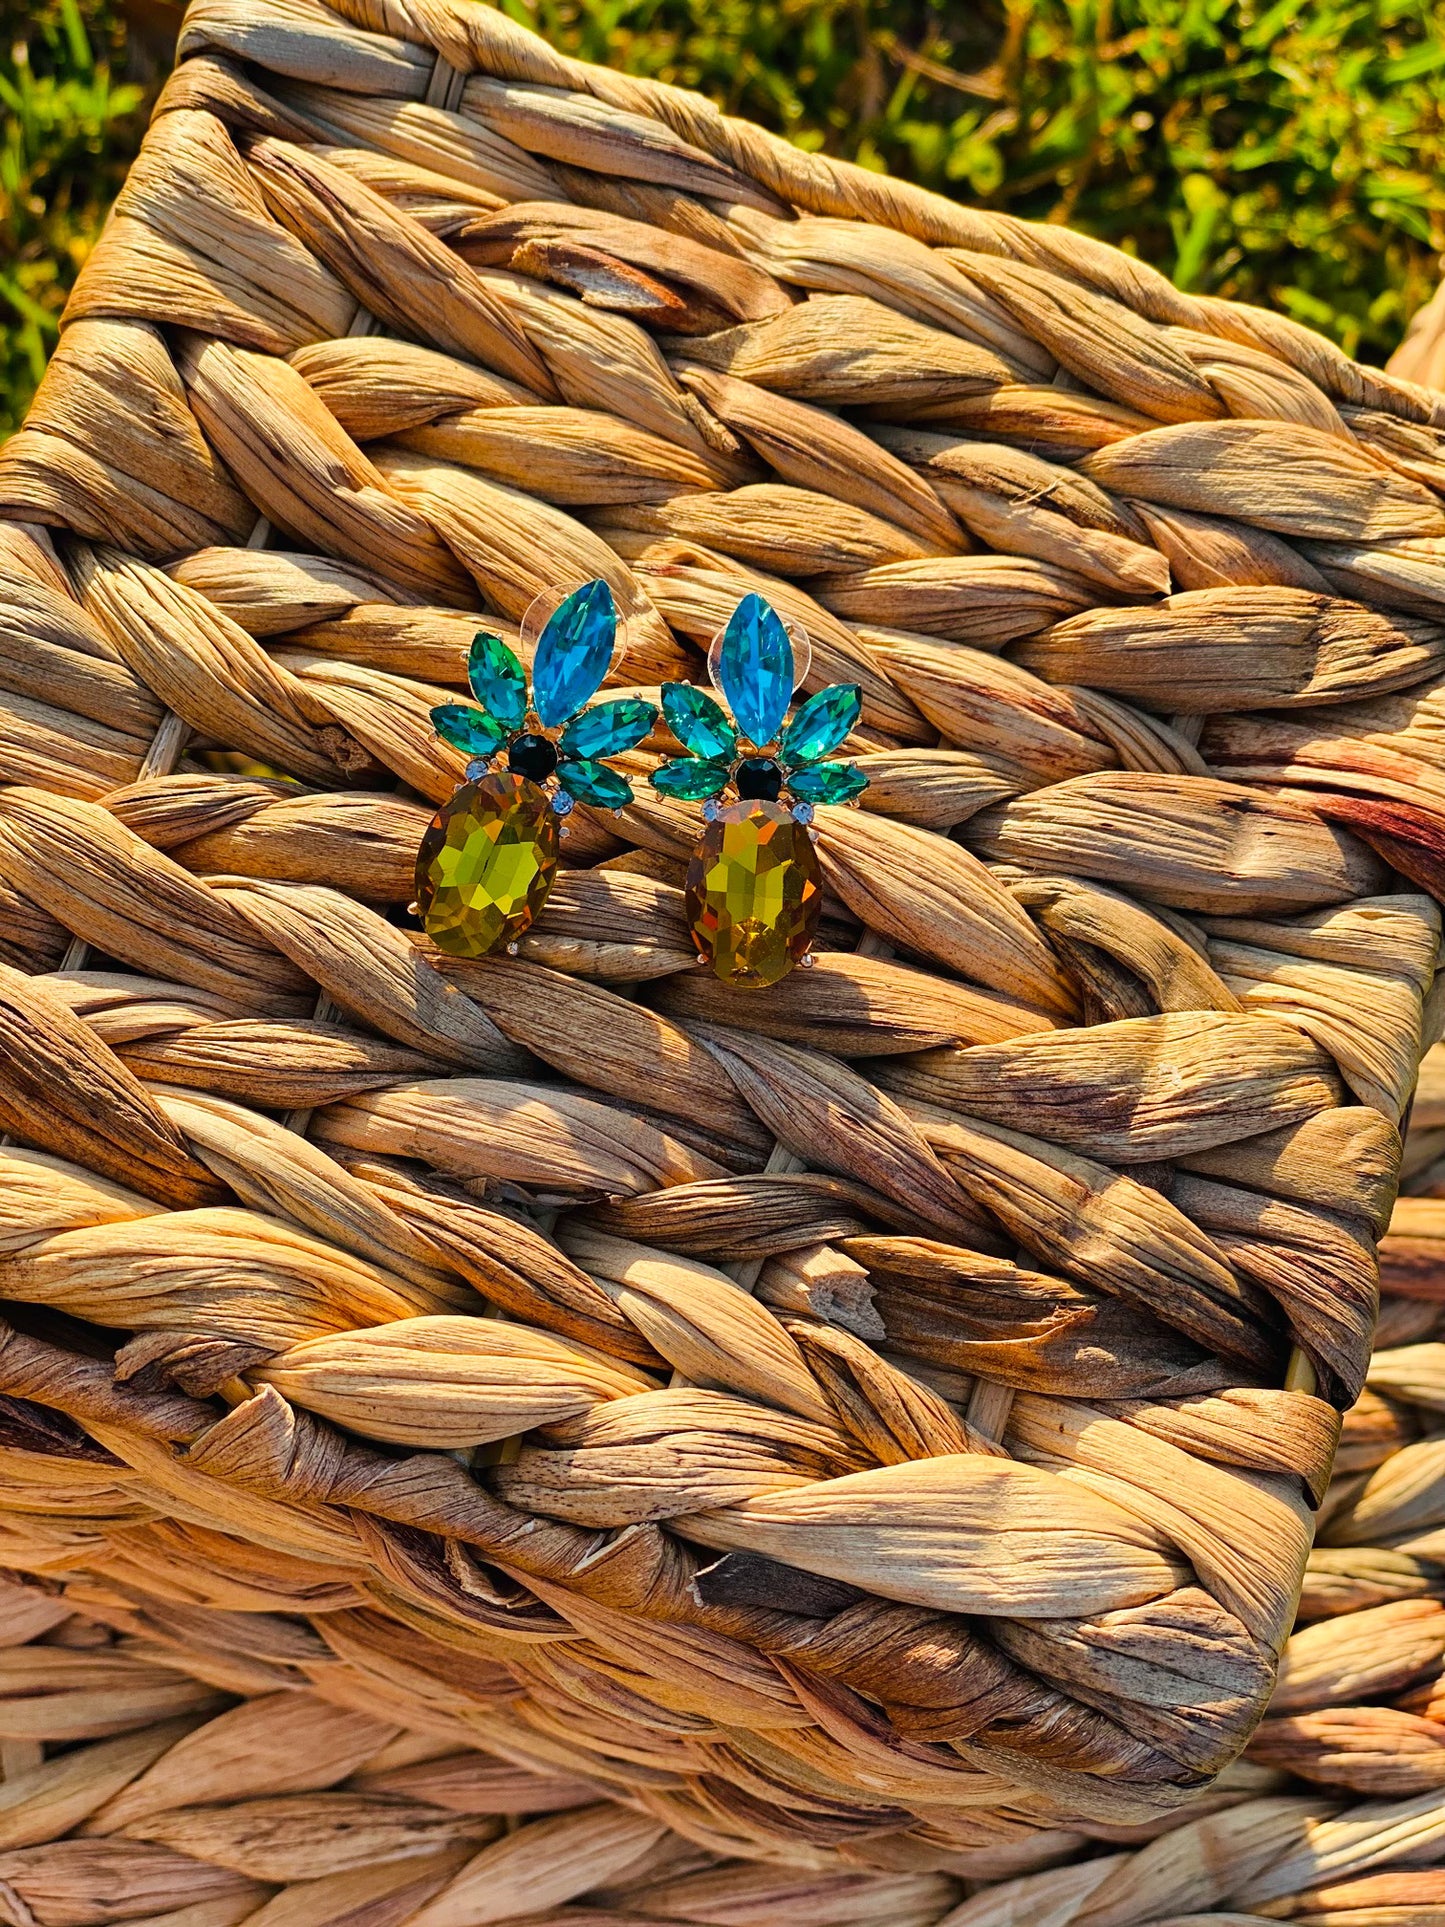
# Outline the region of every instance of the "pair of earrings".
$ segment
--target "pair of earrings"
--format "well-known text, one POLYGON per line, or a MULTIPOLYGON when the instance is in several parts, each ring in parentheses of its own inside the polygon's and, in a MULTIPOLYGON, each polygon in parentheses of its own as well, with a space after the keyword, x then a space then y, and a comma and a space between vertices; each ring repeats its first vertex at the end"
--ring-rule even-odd
MULTIPOLYGON (((440 948, 466 957, 515 948, 540 911, 555 877, 563 819, 578 802, 620 810, 633 800, 631 784, 606 760, 639 746, 657 725, 657 707, 636 697, 593 704, 618 648, 618 614, 609 586, 599 579, 527 613, 523 640, 535 639, 530 696, 522 664, 498 638, 481 632, 470 647, 469 682, 478 706, 446 704, 431 712, 438 736, 471 757, 466 780, 428 826, 417 860, 417 907, 425 928, 440 948)), ((690 683, 664 684, 661 710, 685 754, 669 754, 648 779, 660 796, 702 802, 707 821, 689 867, 685 897, 689 926, 699 956, 723 981, 747 989, 773 984, 808 957, 822 908, 822 878, 808 826, 816 803, 850 802, 866 787, 866 777, 851 764, 827 761, 860 720, 861 698, 857 687, 835 684, 806 699, 788 721, 795 685, 808 674, 807 639, 754 593, 742 598, 708 652, 711 679, 728 706, 690 683)))

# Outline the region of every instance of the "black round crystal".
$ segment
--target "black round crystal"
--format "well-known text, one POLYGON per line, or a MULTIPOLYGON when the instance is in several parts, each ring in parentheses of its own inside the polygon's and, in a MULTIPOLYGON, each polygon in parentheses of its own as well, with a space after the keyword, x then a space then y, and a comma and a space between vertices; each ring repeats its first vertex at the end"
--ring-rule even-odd
POLYGON ((516 738, 510 746, 508 765, 510 771, 535 782, 541 782, 553 774, 557 767, 558 757, 555 745, 545 737, 535 734, 525 734, 516 738))
POLYGON ((736 790, 741 799, 775 801, 779 798, 783 783, 782 773, 776 762, 769 758, 749 758, 739 764, 736 774, 736 790))

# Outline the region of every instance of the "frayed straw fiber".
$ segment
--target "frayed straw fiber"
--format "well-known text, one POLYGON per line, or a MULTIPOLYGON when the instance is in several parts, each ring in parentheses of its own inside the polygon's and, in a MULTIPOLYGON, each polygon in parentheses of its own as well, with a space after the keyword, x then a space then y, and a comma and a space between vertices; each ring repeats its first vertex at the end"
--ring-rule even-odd
MULTIPOLYGON (((719 1854, 973 1879, 1047 1866, 1058 1844, 1162 1825, 1237 1757, 1265 1705, 1290 1627, 1341 1420, 1367 1379, 1377 1276, 1435 967, 1445 868, 1445 398, 1347 358, 1285 318, 1180 293, 1137 260, 797 150, 681 91, 578 64, 471 0, 197 0, 148 142, 76 293, 30 420, 0 453, 0 1289, 5 1305, 0 1562, 56 1584, 77 1573, 134 1610, 226 1614, 218 1660, 344 1665, 354 1712, 415 1727, 422 1704, 524 1762, 582 1774, 719 1854), (629 617, 620 687, 702 675, 706 644, 749 588, 810 633, 813 683, 857 682, 866 808, 817 812, 826 900, 817 969, 741 994, 694 973, 680 885, 700 813, 648 791, 619 816, 578 809, 557 888, 514 959, 446 957, 405 918, 418 839, 463 765, 431 732, 482 615, 508 641, 537 592, 601 575, 629 617)), ((448 1875, 375 1916, 457 1927, 486 1917, 448 1875)), ((419 1859, 475 1848, 423 1814, 406 1835, 419 1859)), ((936 1919, 913 1889, 846 1919, 936 1919)), ((1428 1357, 1379 1394, 1419 1410, 1428 1357)))

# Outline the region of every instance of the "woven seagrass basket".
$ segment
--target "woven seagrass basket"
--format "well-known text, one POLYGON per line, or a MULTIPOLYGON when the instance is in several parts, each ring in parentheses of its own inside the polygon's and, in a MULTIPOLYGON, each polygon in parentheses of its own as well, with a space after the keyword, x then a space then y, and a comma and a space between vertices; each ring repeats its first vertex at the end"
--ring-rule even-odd
POLYGON ((47 1927, 141 1918, 178 1927, 351 1927, 354 1922, 524 1922, 535 1927, 1031 1927, 1152 1927, 1182 1920, 1299 1920, 1336 1927, 1439 1927, 1445 1893, 1445 1447, 1441 1331, 1445 1289, 1445 1204, 1403 1205, 1381 1253, 1385 1295, 1370 1387, 1347 1416, 1335 1474, 1273 1703, 1244 1760, 1175 1812, 1148 1825, 1039 1829, 1001 1853, 912 1848, 902 1866, 898 1841, 818 1847, 796 1839, 766 1847, 767 1866, 671 1830, 652 1786, 629 1786, 592 1761, 549 1763, 535 1735, 500 1729, 457 1680, 409 1664, 405 1694, 377 1694, 376 1661, 402 1656, 378 1613, 340 1608, 326 1617, 324 1638, 287 1615, 196 1607, 119 1580, 82 1575, 1 1585, 0 1720, 0 1882, 47 1927))
POLYGON ((1388 366, 1391 372, 1402 378, 1438 389, 1445 388, 1445 284, 1441 285, 1430 300, 1412 318, 1402 342, 1390 359, 1388 366))
POLYGON ((1016 1871, 1061 1825, 1152 1825, 1236 1757, 1269 1698, 1340 1424, 1365 1379, 1376 1300, 1375 1238, 1390 1213, 1445 894, 1439 698, 1445 666, 1445 398, 1363 366, 1281 317, 1182 294, 1137 260, 801 152, 685 93, 567 61, 493 10, 452 0, 200 0, 142 157, 77 291, 28 425, 0 452, 0 944, 0 1296, 9 1302, 0 1563, 209 1612, 288 1614, 300 1640, 356 1639, 376 1718, 440 1692, 518 1757, 599 1777, 724 1855, 866 1850, 869 1866, 1016 1871), (814 680, 860 684, 864 808, 817 811, 826 898, 815 968, 745 993, 696 972, 680 889, 701 812, 641 790, 621 816, 578 809, 556 889, 516 955, 466 961, 436 951, 407 916, 421 831, 463 770, 427 718, 460 688, 479 611, 508 642, 536 595, 601 575, 629 618, 619 688, 690 675, 739 596, 756 589, 811 636, 814 680))
POLYGON ((1345 1419, 1335 1476, 1321 1509, 1320 1542, 1310 1556, 1295 1635, 1288 1641, 1274 1699, 1243 1760, 1164 1823, 1137 1829, 1097 1830, 1083 1840, 1040 1836, 1036 1870, 975 1888, 943 1918, 952 1927, 1155 1927, 1290 1920, 1316 1927, 1439 1927, 1445 1909, 1445 1417, 1445 1200, 1403 1199, 1382 1248, 1381 1346, 1371 1361, 1369 1386, 1345 1419))

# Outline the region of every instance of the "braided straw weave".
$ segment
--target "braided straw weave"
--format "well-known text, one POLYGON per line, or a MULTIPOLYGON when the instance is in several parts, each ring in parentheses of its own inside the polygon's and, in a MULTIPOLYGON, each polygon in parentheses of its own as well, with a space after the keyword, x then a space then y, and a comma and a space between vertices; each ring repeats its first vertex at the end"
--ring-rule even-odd
POLYGON ((1445 389, 1445 282, 1433 296, 1411 319, 1403 341, 1392 356, 1388 365, 1392 373, 1410 381, 1445 389))
MULTIPOLYGON (((1061 1848, 1060 1864, 982 1887, 944 1917, 948 1927, 1153 1927, 1289 1920, 1315 1927, 1437 1927, 1445 1917, 1445 1342, 1445 1199, 1427 1177, 1410 1185, 1428 1195, 1402 1199, 1382 1248, 1381 1344, 1371 1363, 1368 1388, 1346 1417, 1333 1481, 1320 1511, 1319 1542, 1310 1557, 1296 1632, 1288 1643, 1272 1704, 1243 1761, 1206 1794, 1130 1850, 1126 1831, 1061 1848)), ((1428 1140, 1445 1120, 1445 1053, 1437 1049, 1419 1108, 1433 1115, 1407 1148, 1407 1159, 1429 1156, 1428 1140)))
POLYGON ((1153 1927, 1165 1922, 1297 1920, 1330 1927, 1438 1927, 1445 1907, 1445 1582, 1445 1380, 1435 1335, 1445 1324, 1445 1204, 1409 1202, 1382 1251, 1386 1290, 1371 1387, 1346 1417, 1336 1472, 1271 1710, 1244 1760, 1181 1810, 1147 1826, 1041 1830, 1000 1853, 931 1851, 864 1839, 838 1848, 771 1842, 766 1864, 669 1828, 658 1775, 632 1785, 479 1708, 468 1670, 430 1671, 376 1612, 336 1605, 312 1630, 243 1598, 233 1574, 228 1609, 164 1598, 155 1572, 0 1585, 0 1890, 11 1927, 88 1927, 132 1919, 181 1927, 355 1927, 355 1923, 617 1927, 1153 1927))
POLYGON ((286 1621, 252 1614, 237 1636, 233 1615, 137 1608, 73 1585, 63 1595, 0 1583, 0 1908, 9 1927, 95 1927, 122 1921, 189 1927, 355 1927, 360 1924, 527 1921, 528 1927, 663 1927, 678 1919, 727 1927, 931 1927, 958 1899, 961 1884, 947 1875, 874 1871, 813 1850, 787 1868, 729 1860, 674 1833, 657 1816, 607 1799, 605 1786, 580 1773, 534 1768, 477 1750, 466 1724, 436 1698, 405 1713, 372 1709, 367 1670, 286 1621))
POLYGON ((76 293, 29 422, 0 452, 0 1126, 0 1294, 9 1302, 0 1564, 49 1575, 82 1570, 198 1610, 303 1615, 324 1640, 361 1614, 378 1718, 413 1693, 461 1696, 471 1718, 623 1786, 694 1839, 749 1853, 858 1846, 905 1870, 960 1854, 1003 1873, 1064 1821, 1129 1828, 1176 1807, 1237 1754, 1269 1696, 1339 1426, 1364 1381, 1377 1291, 1373 1241, 1389 1214, 1445 893, 1440 697, 1445 685, 1445 398, 1362 366, 1280 317, 1182 294, 1137 260, 797 150, 683 92, 578 64, 471 0, 198 0, 148 142, 76 293), (814 679, 862 685, 866 809, 818 811, 827 900, 817 968, 746 994, 694 973, 679 887, 699 813, 642 790, 621 818, 578 810, 555 893, 514 959, 454 960, 407 927, 416 844, 462 762, 432 737, 427 711, 459 686, 478 610, 510 640, 535 593, 601 574, 629 617, 620 686, 703 673, 700 649, 750 587, 811 634, 814 679))

